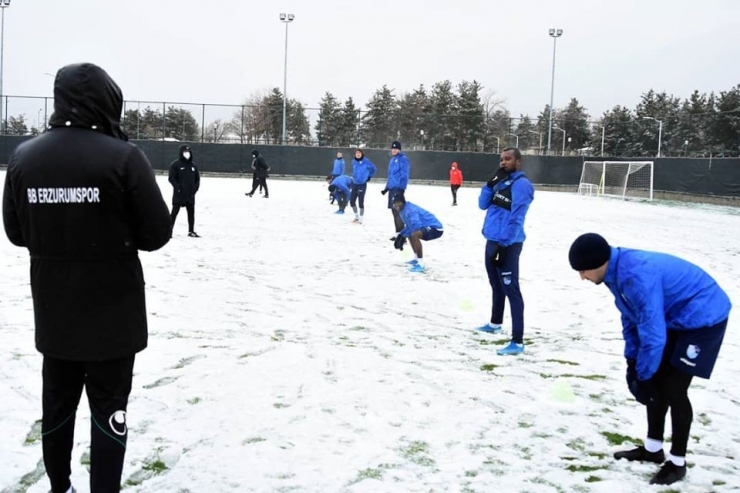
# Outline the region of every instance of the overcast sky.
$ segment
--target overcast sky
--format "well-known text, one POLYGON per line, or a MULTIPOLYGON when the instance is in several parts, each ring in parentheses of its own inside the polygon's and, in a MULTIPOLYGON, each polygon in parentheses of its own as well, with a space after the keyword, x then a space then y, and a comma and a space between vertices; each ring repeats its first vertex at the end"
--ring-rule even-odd
POLYGON ((686 98, 695 89, 720 92, 740 83, 740 0, 270 0, 254 1, 222 0, 14 0, 5 12, 4 63, 4 93, 10 95, 52 95, 53 79, 43 73, 53 73, 64 64, 86 61, 102 65, 122 87, 126 99, 239 104, 250 93, 283 85, 284 26, 278 19, 280 11, 296 14, 289 28, 288 94, 315 108, 326 89, 342 100, 350 96, 363 106, 375 90, 385 83, 399 94, 446 79, 456 82, 475 79, 504 99, 514 117, 524 112, 534 116, 549 102, 553 42, 547 33, 551 26, 565 30, 557 45, 555 107, 562 106, 576 96, 594 118, 618 103, 634 108, 641 94, 651 88, 686 98))

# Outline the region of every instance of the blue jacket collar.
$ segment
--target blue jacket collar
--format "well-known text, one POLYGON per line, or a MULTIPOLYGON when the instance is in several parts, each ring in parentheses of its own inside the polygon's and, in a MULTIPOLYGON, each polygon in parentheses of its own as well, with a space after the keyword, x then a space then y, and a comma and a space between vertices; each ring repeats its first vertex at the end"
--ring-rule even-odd
POLYGON ((610 247, 611 251, 609 262, 605 275, 604 279, 604 283, 608 285, 613 285, 616 283, 617 273, 617 268, 619 260, 620 253, 618 248, 614 247, 610 247))

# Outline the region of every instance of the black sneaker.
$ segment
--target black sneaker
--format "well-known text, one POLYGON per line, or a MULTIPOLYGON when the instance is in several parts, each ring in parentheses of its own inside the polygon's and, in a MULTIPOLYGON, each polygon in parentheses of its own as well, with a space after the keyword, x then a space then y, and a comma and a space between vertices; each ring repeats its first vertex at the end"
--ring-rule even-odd
POLYGON ((650 484, 669 485, 683 479, 686 474, 686 466, 678 466, 668 459, 662 466, 658 473, 656 473, 650 481, 650 484))
POLYGON ((616 460, 622 459, 626 459, 629 461, 651 462, 659 464, 665 462, 665 455, 662 449, 657 452, 648 452, 642 445, 634 449, 625 451, 619 451, 613 454, 616 460))
POLYGON ((191 231, 193 232, 189 232, 188 235, 189 237, 198 238, 201 236, 196 233, 197 232, 191 231))

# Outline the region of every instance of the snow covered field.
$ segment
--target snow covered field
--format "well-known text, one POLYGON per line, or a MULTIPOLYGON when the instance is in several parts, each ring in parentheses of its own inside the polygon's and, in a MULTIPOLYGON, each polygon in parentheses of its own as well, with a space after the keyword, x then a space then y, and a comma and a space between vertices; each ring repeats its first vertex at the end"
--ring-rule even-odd
MULTIPOLYGON (((203 177, 196 213, 196 229, 203 238, 188 239, 185 212, 181 211, 173 240, 159 252, 143 255, 150 327, 150 347, 138 356, 129 411, 130 434, 124 477, 127 492, 561 492, 728 491, 740 488, 740 279, 740 210, 720 207, 633 203, 538 191, 526 222, 528 237, 521 260, 521 282, 526 304, 526 352, 518 357, 498 357, 495 352, 509 337, 479 334, 472 329, 488 321, 490 293, 483 265, 482 211, 477 208, 478 187, 460 189, 457 207, 452 207, 449 188, 411 185, 406 198, 433 212, 445 226, 444 237, 424 244, 428 272, 408 274, 403 263, 411 253, 394 251, 391 241, 392 221, 378 182, 369 185, 365 225, 352 225, 352 215, 334 216, 324 182, 269 181, 270 199, 244 197, 251 180, 203 177), (687 479, 671 488, 646 485, 658 466, 614 462, 610 454, 645 437, 645 411, 630 397, 625 384, 620 319, 607 288, 582 281, 568 266, 567 251, 577 234, 598 231, 613 244, 675 253, 707 269, 728 292, 736 307, 712 380, 695 380, 691 390, 695 418, 689 446, 687 479)), ((3 235, 0 241, 0 339, 5 357, 0 365, 0 493, 48 492, 41 459, 40 426, 41 356, 34 350, 28 252, 12 246, 3 235)), ((84 396, 78 414, 72 481, 80 493, 88 493, 89 412, 84 396)), ((164 177, 158 177, 168 203, 171 191, 164 177)))

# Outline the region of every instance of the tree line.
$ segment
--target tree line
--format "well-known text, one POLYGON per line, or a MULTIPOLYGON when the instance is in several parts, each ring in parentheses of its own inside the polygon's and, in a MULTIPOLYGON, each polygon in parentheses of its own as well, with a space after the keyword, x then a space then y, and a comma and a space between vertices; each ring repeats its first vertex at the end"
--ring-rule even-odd
MULTIPOLYGON (((407 149, 485 152, 497 152, 507 146, 516 146, 528 152, 545 153, 547 149, 550 109, 547 104, 537 116, 522 114, 514 117, 493 90, 487 90, 477 81, 463 81, 455 85, 448 79, 428 87, 421 85, 412 91, 398 94, 385 85, 376 90, 364 107, 358 106, 351 96, 342 102, 327 90, 316 109, 310 109, 297 99, 288 99, 286 106, 286 143, 295 145, 387 147, 394 140, 401 140, 407 149), (310 111, 315 112, 313 126, 309 117, 310 111)), ((661 156, 740 156, 740 84, 728 90, 709 94, 696 91, 685 99, 652 90, 643 94, 635 108, 618 105, 594 119, 575 97, 564 108, 554 108, 551 147, 553 153, 600 155, 613 156, 655 156, 660 142, 661 156)), ((282 138, 283 112, 283 94, 277 87, 269 91, 254 93, 237 106, 230 117, 205 121, 205 106, 200 116, 202 125, 190 109, 172 105, 165 107, 126 108, 122 118, 123 130, 133 139, 175 139, 185 141, 232 142, 259 144, 279 144, 282 138)), ((41 129, 29 128, 24 115, 8 117, 2 124, 2 133, 16 135, 37 135, 41 129)))

